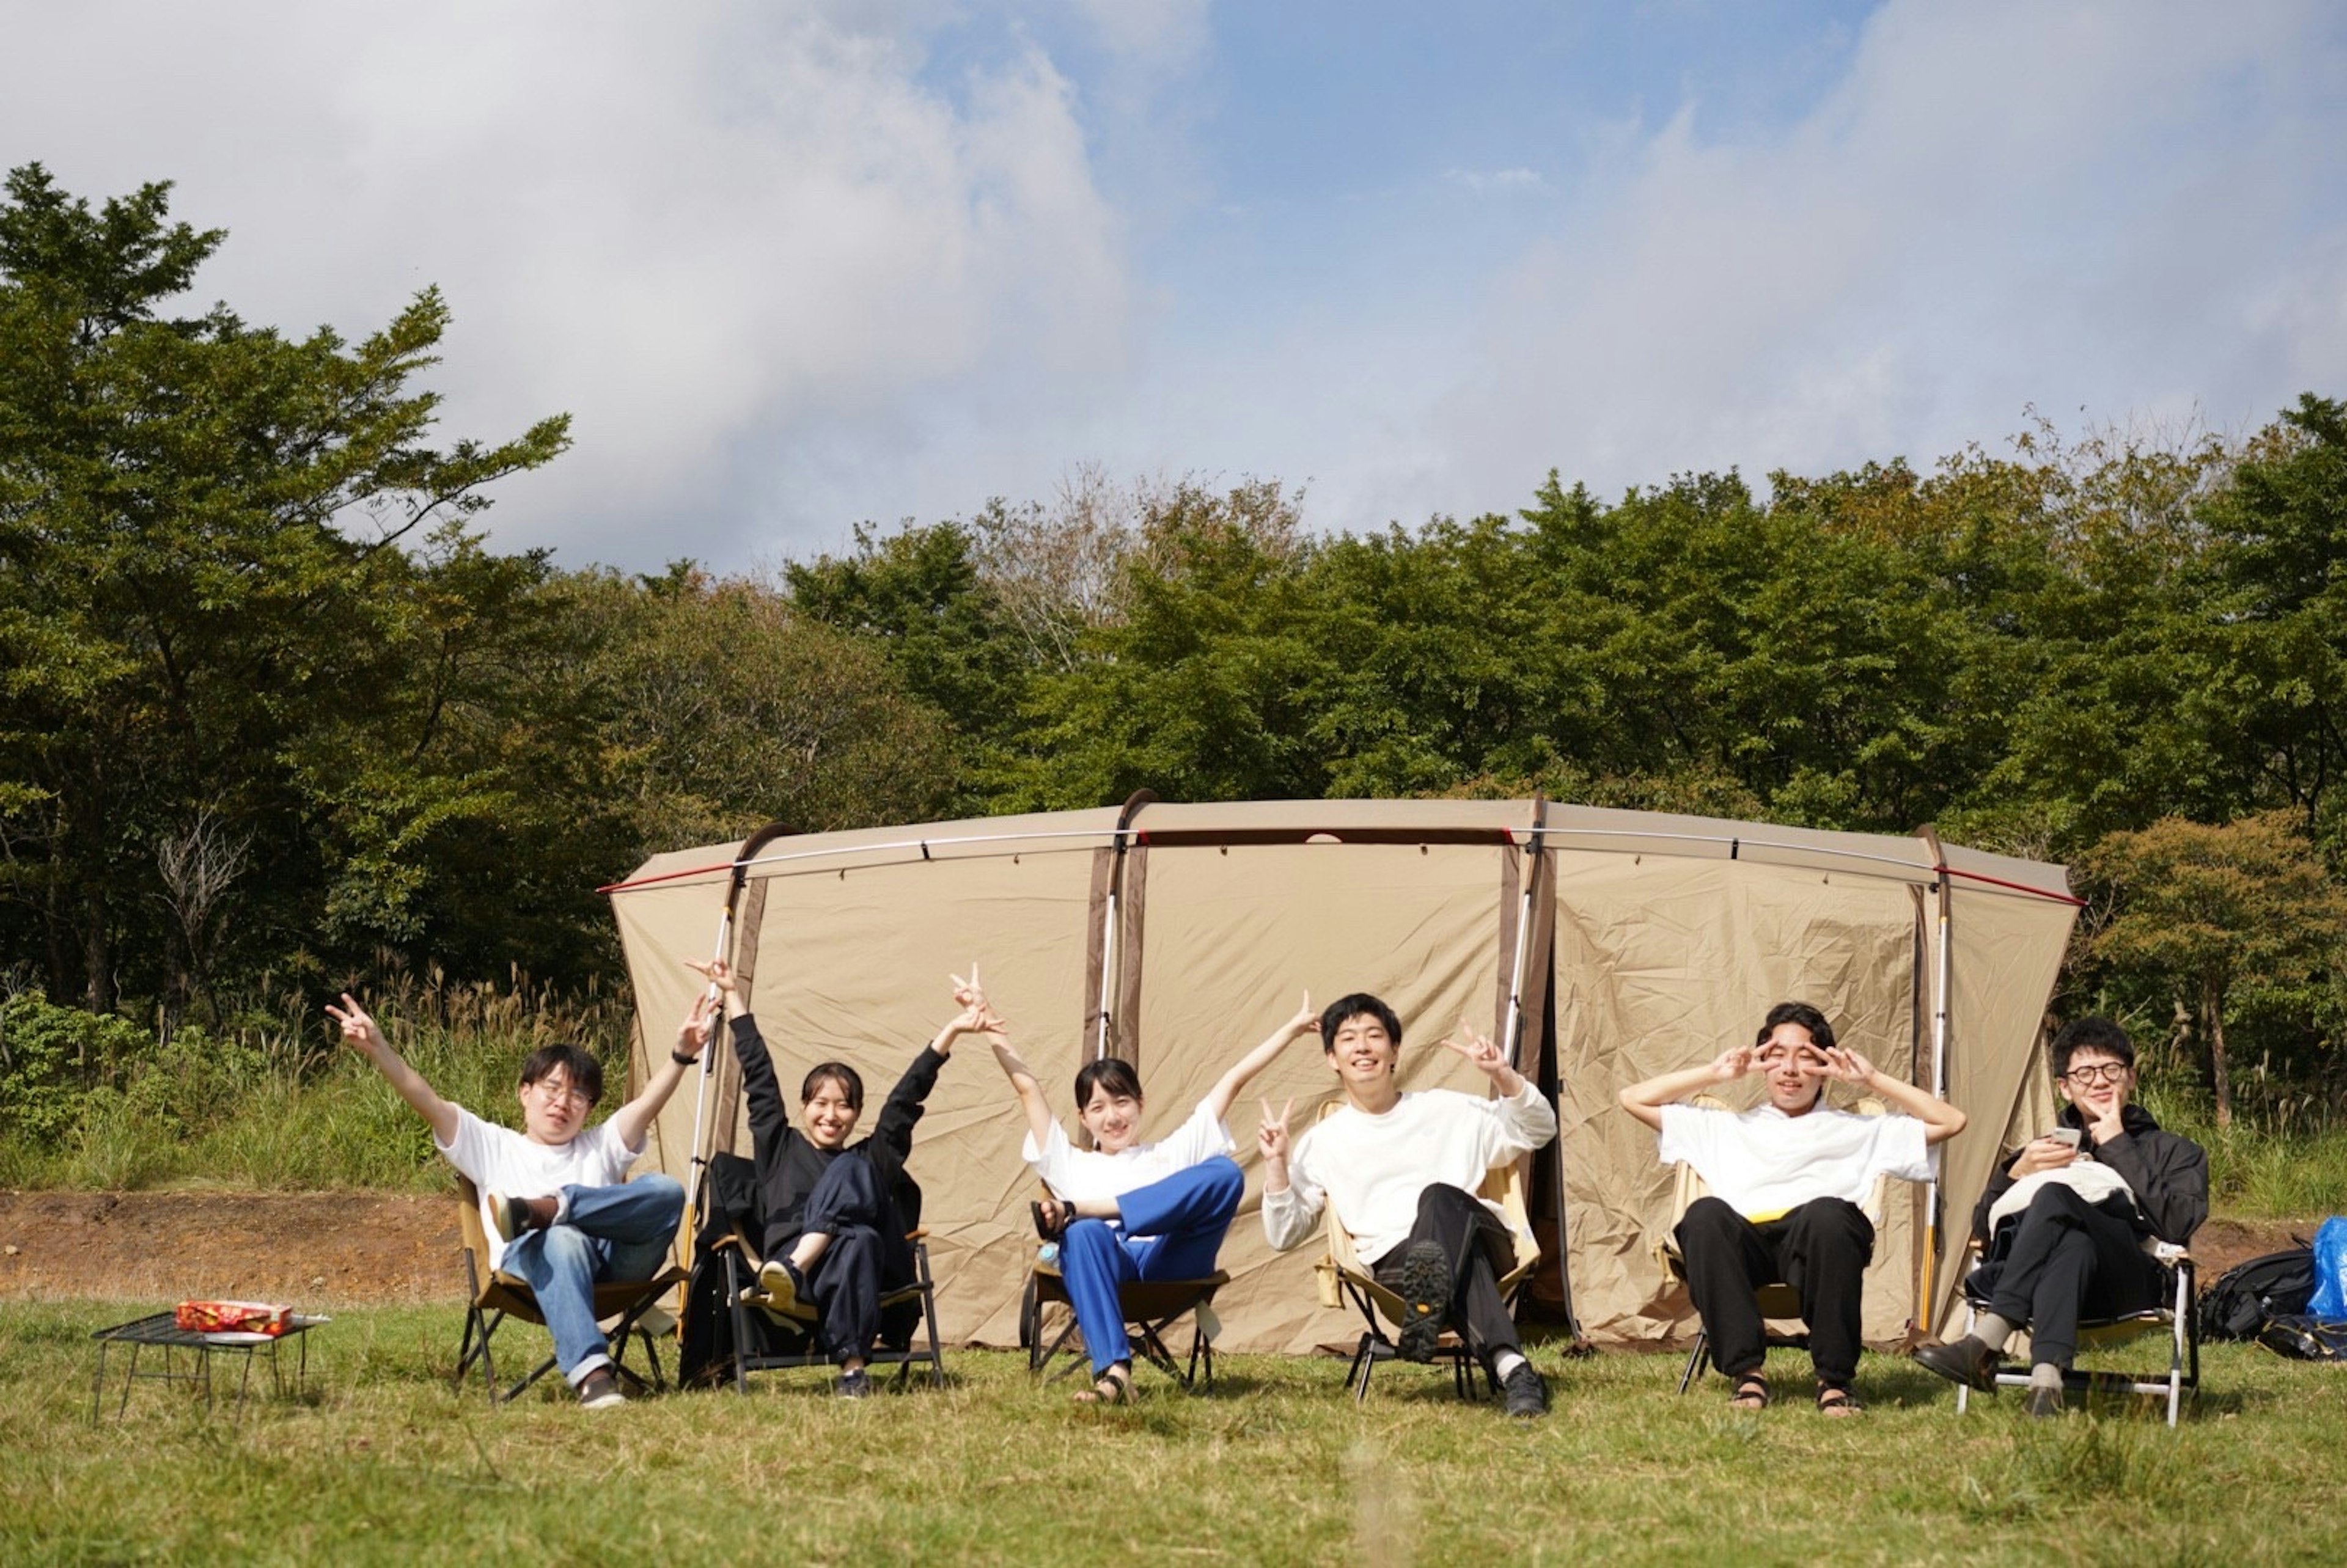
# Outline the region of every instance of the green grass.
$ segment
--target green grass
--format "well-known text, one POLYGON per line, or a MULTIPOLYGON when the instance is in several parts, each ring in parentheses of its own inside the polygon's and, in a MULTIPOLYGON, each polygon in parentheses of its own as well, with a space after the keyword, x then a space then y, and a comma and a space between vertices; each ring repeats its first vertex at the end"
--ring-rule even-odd
MULTIPOLYGON (((677 1395, 591 1416, 552 1390, 501 1410, 444 1382, 460 1318, 455 1307, 352 1311, 312 1335, 309 1395, 207 1416, 180 1389, 141 1384, 124 1419, 90 1420, 91 1329, 139 1311, 138 1306, 10 1307, 0 1317, 0 1556, 13 1563, 495 1561, 838 1563, 913 1561, 1057 1563, 2248 1563, 2347 1561, 2347 1522, 2335 1504, 2347 1418, 2337 1369, 2286 1363, 2251 1347, 2211 1347, 2200 1410, 2174 1433, 2140 1409, 2028 1423, 2010 1395, 1957 1415, 1950 1389, 1904 1361, 1870 1356, 1860 1376, 1870 1415, 1833 1423, 1790 1399, 1755 1417, 1728 1412, 1717 1379, 1678 1397, 1676 1358, 1619 1353, 1571 1363, 1537 1351, 1556 1389, 1555 1415, 1517 1423, 1450 1398, 1447 1377, 1389 1367, 1363 1408, 1343 1396, 1341 1362, 1232 1356, 1211 1396, 1186 1396, 1146 1371, 1137 1409, 1080 1412, 1007 1353, 950 1354, 950 1387, 842 1404, 816 1374, 764 1374, 745 1400, 727 1391, 677 1395)), ((1805 1383, 1799 1357, 1772 1361, 1780 1390, 1805 1383)))

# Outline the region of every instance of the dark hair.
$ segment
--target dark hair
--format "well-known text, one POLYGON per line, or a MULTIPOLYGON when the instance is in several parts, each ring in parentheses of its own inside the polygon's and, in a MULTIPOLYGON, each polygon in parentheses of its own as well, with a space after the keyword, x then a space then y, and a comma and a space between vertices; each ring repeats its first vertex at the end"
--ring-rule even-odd
POLYGON ((1821 1050, 1834 1049, 1836 1038, 1832 1026, 1819 1009, 1808 1004, 1795 1001, 1778 1003, 1769 1010, 1756 1038, 1755 1046, 1764 1045, 1778 1027, 1788 1023, 1803 1028, 1809 1032, 1816 1046, 1821 1050))
POLYGON ((1403 1027, 1393 1009, 1379 998, 1367 992, 1356 992, 1341 998, 1322 1010, 1319 1021, 1324 1053, 1333 1052, 1336 1035, 1344 1024, 1356 1017, 1368 1016, 1378 1020, 1398 1050, 1403 1040, 1403 1027))
POLYGON ((819 1087, 827 1081, 837 1083, 851 1109, 860 1112, 864 1103, 864 1086, 860 1076, 853 1067, 843 1061, 827 1060, 811 1068, 803 1081, 801 1101, 803 1106, 814 1098, 819 1087))
POLYGON ((531 1052, 521 1066, 518 1082, 524 1089, 561 1069, 570 1086, 585 1094, 590 1106, 599 1102, 603 1089, 603 1072, 599 1061, 580 1046, 566 1042, 543 1045, 531 1052))
POLYGON ((2131 1069, 2136 1063, 2136 1050, 2125 1030, 2113 1020, 2099 1016, 2075 1020, 2058 1030, 2048 1051, 2054 1076, 2058 1079, 2065 1076, 2071 1058, 2081 1049, 2097 1050, 2115 1058, 2122 1065, 2131 1069))
POLYGON ((1103 1057, 1086 1063, 1076 1074, 1074 1090, 1075 1102, 1080 1112, 1088 1105, 1096 1089, 1105 1090, 1112 1098, 1129 1098, 1138 1102, 1143 1099, 1143 1088, 1136 1071, 1131 1062, 1117 1057, 1103 1057))

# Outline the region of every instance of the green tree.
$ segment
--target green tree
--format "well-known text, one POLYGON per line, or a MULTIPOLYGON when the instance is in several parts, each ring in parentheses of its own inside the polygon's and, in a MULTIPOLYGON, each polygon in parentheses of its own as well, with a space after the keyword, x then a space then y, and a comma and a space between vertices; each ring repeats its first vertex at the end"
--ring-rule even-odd
POLYGON ((203 917, 235 901, 241 932, 296 932, 313 919, 333 842, 370 810, 405 825, 373 835, 395 848, 421 822, 469 813, 485 799, 475 783, 437 770, 431 733, 368 741, 382 774, 343 790, 292 760, 319 732, 349 724, 401 691, 417 572, 400 543, 477 515, 494 479, 550 461, 568 443, 566 420, 551 417, 508 442, 429 444, 439 400, 410 384, 434 363, 449 312, 428 288, 379 331, 353 344, 323 328, 300 339, 246 323, 221 304, 198 315, 166 315, 224 236, 169 220, 168 184, 148 185, 94 211, 33 164, 11 172, 0 212, 0 826, 7 834, 4 921, 43 951, 52 989, 105 1009, 121 987, 159 990, 174 948, 182 975, 213 961, 186 921, 158 918, 170 899, 161 859, 199 833, 237 846, 203 917))
POLYGON ((2168 817, 2138 831, 2111 835, 2089 856, 2088 870, 2113 894, 2116 913, 2093 941, 2095 955, 2120 969, 2136 969, 2173 986, 2198 1025, 2208 1061, 2218 1125, 2229 1126, 2235 1103, 2226 1035, 2229 997, 2242 986, 2301 987, 2340 961, 2347 938, 2347 899, 2331 879, 2287 811, 2256 815, 2217 827, 2168 817))

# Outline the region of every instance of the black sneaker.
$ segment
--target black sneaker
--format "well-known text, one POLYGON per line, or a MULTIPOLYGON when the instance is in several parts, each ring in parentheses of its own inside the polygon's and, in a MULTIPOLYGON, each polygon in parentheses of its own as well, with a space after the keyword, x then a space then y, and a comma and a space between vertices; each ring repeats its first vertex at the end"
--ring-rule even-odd
POLYGON ((552 1197, 528 1199, 490 1193, 487 1197, 496 1229, 502 1239, 509 1244, 530 1231, 547 1228, 551 1223, 559 1200, 552 1197))
POLYGON ((842 1399, 858 1399, 867 1398, 873 1393, 873 1386, 866 1368, 859 1368, 842 1373, 838 1380, 836 1393, 842 1399))
POLYGON ((1501 1380, 1506 1415, 1518 1418, 1534 1418, 1546 1415, 1550 1403, 1546 1382, 1527 1359, 1519 1363, 1501 1380))
POLYGON ((798 1269, 784 1257, 768 1261, 761 1266, 756 1278, 766 1297, 764 1305, 768 1311, 784 1316, 796 1316, 806 1300, 806 1281, 798 1269))
POLYGON ((598 1410, 618 1408, 625 1404, 626 1400, 614 1374, 609 1367, 598 1367, 579 1384, 576 1390, 581 1409, 598 1410))
POLYGON ((1928 1343, 1915 1348, 1914 1358, 1922 1367, 1952 1381, 1965 1384, 1975 1389, 1994 1391, 2001 1358, 1996 1348, 1968 1334, 1952 1341, 1928 1343))
POLYGON ((1399 1336, 1398 1352, 1402 1358, 1418 1363, 1431 1360, 1444 1326, 1452 1282, 1448 1257, 1440 1245, 1430 1239, 1410 1244, 1403 1255, 1396 1289, 1403 1303, 1403 1318, 1399 1336))

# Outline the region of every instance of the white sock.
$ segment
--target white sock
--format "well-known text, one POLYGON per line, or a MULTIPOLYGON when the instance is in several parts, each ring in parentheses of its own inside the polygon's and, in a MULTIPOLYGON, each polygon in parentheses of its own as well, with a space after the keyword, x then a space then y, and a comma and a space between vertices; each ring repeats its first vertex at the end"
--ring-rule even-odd
POLYGON ((1993 1313, 1982 1312, 1977 1315, 1968 1335, 1995 1348, 2001 1350, 2015 1330, 2016 1325, 1993 1313))
POLYGON ((1501 1349, 1495 1353, 1492 1364, 1493 1376, 1503 1381, 1511 1375, 1516 1367, 1524 1364, 1526 1358, 1518 1351, 1512 1349, 1501 1349))

